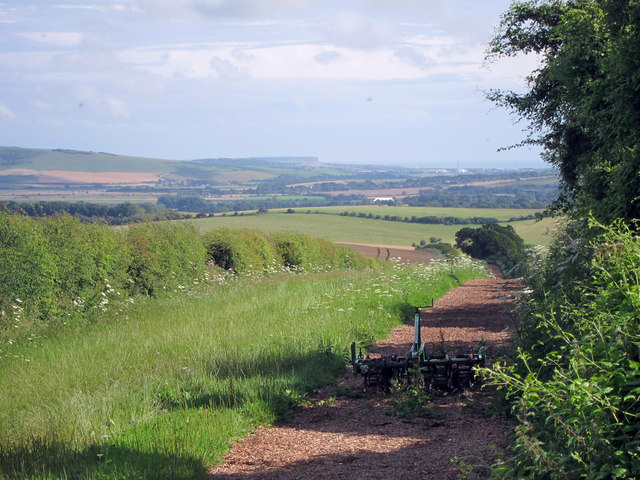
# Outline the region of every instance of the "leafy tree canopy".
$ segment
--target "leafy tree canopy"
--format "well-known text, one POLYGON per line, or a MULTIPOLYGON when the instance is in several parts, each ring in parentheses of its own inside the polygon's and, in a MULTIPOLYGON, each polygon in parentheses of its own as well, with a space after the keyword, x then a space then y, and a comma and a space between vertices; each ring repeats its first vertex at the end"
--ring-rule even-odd
POLYGON ((512 258, 521 254, 524 248, 524 241, 515 231, 511 225, 503 226, 496 224, 486 224, 479 228, 466 227, 456 232, 456 246, 464 252, 475 258, 484 259, 492 257, 507 257, 512 258))
POLYGON ((603 0, 585 1, 531 0, 522 2, 514 2, 502 18, 488 53, 488 59, 521 54, 539 54, 541 65, 528 78, 528 91, 521 93, 510 91, 491 91, 489 98, 530 122, 528 138, 521 144, 534 144, 543 146, 545 159, 560 171, 560 195, 551 209, 584 219, 589 211, 600 221, 610 223, 617 218, 628 220, 640 218, 640 50, 640 0, 603 0))

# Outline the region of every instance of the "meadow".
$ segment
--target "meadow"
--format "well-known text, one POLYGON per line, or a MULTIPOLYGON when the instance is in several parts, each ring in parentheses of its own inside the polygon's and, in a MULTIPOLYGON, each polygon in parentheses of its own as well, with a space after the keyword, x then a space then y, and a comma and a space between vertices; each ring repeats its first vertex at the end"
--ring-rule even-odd
MULTIPOLYGON (((240 229, 244 228, 262 231, 266 233, 280 231, 304 233, 335 242, 407 246, 418 244, 423 240, 428 242, 431 237, 436 237, 447 243, 455 243, 455 234, 464 225, 431 225, 388 221, 346 216, 298 213, 292 214, 279 211, 271 211, 265 215, 231 215, 193 220, 195 226, 202 232, 222 227, 240 229)), ((433 212, 442 212, 443 216, 462 216, 467 213, 482 216, 478 210, 483 209, 442 209, 399 207, 363 207, 332 207, 336 213, 362 208, 362 213, 392 211, 394 216, 412 216, 441 215, 433 212), (454 215, 451 210, 457 210, 454 215)), ((555 227, 555 219, 546 218, 540 221, 526 220, 506 223, 513 226, 527 244, 547 246, 551 241, 551 233, 555 227)), ((488 217, 507 219, 512 217, 512 209, 502 212, 498 209, 488 209, 483 212, 488 217)), ((522 215, 527 215, 522 210, 514 210, 522 215)), ((327 210, 314 208, 310 212, 327 210)), ((304 211, 298 208, 297 212, 304 211)))
POLYGON ((205 277, 160 298, 138 297, 111 306, 92 323, 75 325, 42 335, 35 330, 23 341, 13 342, 11 329, 2 331, 0 358, 0 478, 48 479, 61 478, 129 479, 204 478, 207 468, 219 461, 233 440, 239 439, 260 424, 270 424, 297 407, 307 393, 333 380, 345 370, 348 345, 354 340, 366 346, 385 335, 391 327, 410 319, 414 306, 437 299, 459 282, 487 275, 487 268, 464 257, 455 260, 415 266, 392 264, 377 270, 299 274, 276 272, 269 275, 235 275, 210 267, 205 277))

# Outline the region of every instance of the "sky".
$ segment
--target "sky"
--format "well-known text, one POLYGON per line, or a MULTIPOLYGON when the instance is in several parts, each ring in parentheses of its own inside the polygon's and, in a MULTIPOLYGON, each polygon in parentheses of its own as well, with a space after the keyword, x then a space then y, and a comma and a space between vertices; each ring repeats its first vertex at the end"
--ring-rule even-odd
POLYGON ((524 90, 526 76, 536 68, 535 58, 504 59, 497 62, 485 62, 487 44, 509 0, 63 0, 0 0, 0 145, 36 148, 64 148, 170 159, 269 156, 313 156, 326 163, 368 164, 450 168, 504 168, 545 167, 538 150, 528 147, 499 151, 524 139, 526 125, 484 98, 488 89, 524 90))

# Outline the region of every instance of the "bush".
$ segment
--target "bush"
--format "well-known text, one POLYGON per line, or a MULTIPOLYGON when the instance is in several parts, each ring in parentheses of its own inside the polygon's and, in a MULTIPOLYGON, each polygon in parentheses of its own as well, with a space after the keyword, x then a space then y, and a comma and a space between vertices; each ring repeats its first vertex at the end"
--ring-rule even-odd
POLYGON ((2 311, 15 310, 16 303, 20 304, 21 311, 28 317, 47 319, 56 314, 67 313, 71 310, 84 310, 105 303, 104 292, 122 290, 127 282, 127 271, 130 261, 129 251, 124 243, 122 234, 104 225, 96 224, 83 224, 77 219, 68 215, 43 219, 32 219, 18 215, 0 215, 0 230, 0 306, 2 311))
POLYGON ((480 228, 473 228, 467 227, 456 232, 456 246, 465 253, 477 259, 483 259, 489 262, 497 264, 503 272, 508 272, 520 262, 524 257, 524 242, 511 225, 503 226, 493 223, 484 225, 480 228))
POLYGON ((44 317, 56 306, 56 287, 57 265, 53 252, 49 251, 44 235, 40 226, 36 221, 23 216, 0 213, 0 309, 2 313, 2 319, 19 309, 26 315, 36 317, 44 317))
POLYGON ((45 239, 47 250, 54 256, 57 266, 55 279, 57 295, 67 303, 86 308, 93 307, 104 302, 104 292, 109 290, 120 291, 126 288, 128 278, 127 271, 131 258, 122 233, 100 224, 83 224, 78 219, 68 216, 43 219, 40 223, 45 239))
POLYGON ((285 266, 292 268, 301 268, 308 267, 314 264, 314 259, 317 260, 316 255, 310 247, 313 241, 312 238, 302 234, 282 232, 284 233, 275 233, 270 236, 274 242, 277 251, 283 261, 285 266))
MULTIPOLYGON (((610 229, 594 224, 591 228, 603 232, 596 239, 581 247, 583 261, 581 269, 573 269, 573 273, 584 272, 580 277, 575 276, 571 286, 563 284, 562 272, 571 262, 555 263, 553 253, 546 269, 546 280, 534 282, 540 289, 530 293, 531 298, 520 305, 521 318, 519 324, 519 353, 515 365, 496 368, 489 373, 495 383, 506 386, 520 424, 516 430, 515 457, 501 469, 501 478, 637 478, 640 474, 640 422, 636 421, 640 413, 640 288, 640 239, 622 224, 610 229)), ((575 261, 579 256, 566 259, 575 261)))
POLYGON ((354 270, 375 269, 380 268, 380 264, 375 259, 361 255, 348 247, 335 245, 335 246, 340 258, 340 263, 339 268, 343 269, 354 270))
POLYGON ((245 273, 251 271, 261 272, 272 266, 277 255, 274 245, 262 233, 245 230, 233 230, 224 228, 213 230, 204 235, 203 240, 207 253, 207 258, 217 266, 226 270, 230 270, 240 273, 245 273))
POLYGON ((303 270, 316 269, 333 269, 369 268, 374 266, 375 262, 370 259, 366 259, 347 247, 338 246, 326 240, 312 237, 308 235, 288 232, 271 234, 271 238, 282 261, 286 267, 303 270))
POLYGON ((421 244, 415 248, 418 250, 430 250, 438 252, 444 255, 455 257, 461 255, 462 253, 460 250, 454 247, 450 244, 445 242, 436 242, 438 243, 421 244))
POLYGON ((206 252, 200 236, 192 224, 173 222, 138 223, 127 230, 126 239, 132 253, 132 261, 129 269, 129 273, 133 282, 133 293, 141 293, 155 296, 166 290, 171 290, 191 284, 195 279, 200 278, 204 275, 206 256, 206 252))

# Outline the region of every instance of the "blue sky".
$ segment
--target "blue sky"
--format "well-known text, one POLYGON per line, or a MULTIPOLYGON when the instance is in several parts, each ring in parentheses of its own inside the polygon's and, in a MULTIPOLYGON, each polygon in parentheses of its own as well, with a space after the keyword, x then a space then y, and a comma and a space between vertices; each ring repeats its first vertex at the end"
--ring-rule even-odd
POLYGON ((496 151, 524 139, 524 126, 486 100, 482 91, 492 88, 524 89, 524 77, 535 68, 535 58, 518 58, 488 64, 484 61, 486 45, 509 0, 65 0, 0 0, 0 145, 40 148, 67 148, 174 159, 263 156, 316 156, 326 163, 358 163, 428 167, 546 167, 536 149, 522 148, 501 152, 496 151))

